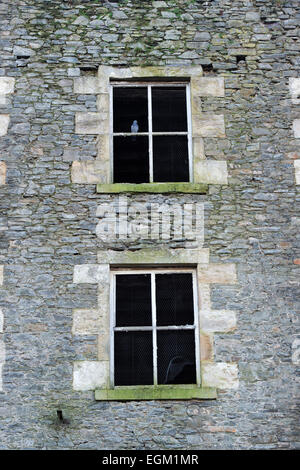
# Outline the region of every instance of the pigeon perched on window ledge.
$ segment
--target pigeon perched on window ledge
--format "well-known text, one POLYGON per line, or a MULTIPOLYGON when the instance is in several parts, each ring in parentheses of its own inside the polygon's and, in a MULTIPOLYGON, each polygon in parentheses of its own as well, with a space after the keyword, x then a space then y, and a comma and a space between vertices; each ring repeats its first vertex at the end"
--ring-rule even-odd
MULTIPOLYGON (((139 126, 137 120, 134 120, 131 126, 131 132, 134 133, 138 133, 139 129, 139 126)), ((132 140, 136 140, 136 136, 134 136, 133 135, 132 140)))

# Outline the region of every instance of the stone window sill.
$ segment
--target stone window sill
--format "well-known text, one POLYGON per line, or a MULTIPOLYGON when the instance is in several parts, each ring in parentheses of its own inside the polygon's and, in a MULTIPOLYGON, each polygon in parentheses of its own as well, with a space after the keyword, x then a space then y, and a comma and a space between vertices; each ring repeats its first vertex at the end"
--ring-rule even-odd
POLYGON ((97 184, 97 193, 164 193, 186 193, 207 194, 208 190, 208 185, 200 183, 190 183, 184 182, 170 183, 141 183, 140 184, 124 183, 97 184))
POLYGON ((112 389, 95 389, 95 399, 99 401, 109 401, 146 400, 177 400, 200 399, 217 399, 217 393, 215 388, 205 387, 199 387, 195 385, 160 385, 156 386, 118 386, 112 389))

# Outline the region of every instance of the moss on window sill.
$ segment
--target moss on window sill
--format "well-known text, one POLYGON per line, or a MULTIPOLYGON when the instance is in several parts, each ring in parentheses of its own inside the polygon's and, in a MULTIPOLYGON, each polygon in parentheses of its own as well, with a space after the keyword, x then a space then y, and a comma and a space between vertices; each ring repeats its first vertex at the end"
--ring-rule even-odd
POLYGON ((201 387, 194 385, 160 385, 156 386, 119 386, 112 389, 95 389, 95 399, 101 401, 108 401, 113 400, 117 401, 138 400, 177 400, 200 399, 215 399, 217 395, 215 388, 201 387))
POLYGON ((137 184, 131 183, 122 183, 100 184, 97 185, 97 193, 187 193, 206 194, 208 191, 208 184, 182 182, 172 183, 166 182, 168 183, 141 183, 137 184))

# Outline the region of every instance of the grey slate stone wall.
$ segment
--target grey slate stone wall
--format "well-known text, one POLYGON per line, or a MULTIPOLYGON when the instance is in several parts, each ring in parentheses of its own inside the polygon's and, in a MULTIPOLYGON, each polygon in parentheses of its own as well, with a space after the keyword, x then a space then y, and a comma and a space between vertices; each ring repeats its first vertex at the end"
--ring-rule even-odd
MULTIPOLYGON (((0 106, 0 113, 11 116, 7 133, 0 137, 0 160, 6 163, 6 180, 0 187, 0 265, 4 265, 3 283, 0 287, 0 307, 3 311, 4 325, 0 340, 6 345, 3 372, 3 390, 0 394, 0 448, 5 449, 264 449, 297 447, 296 372, 298 362, 296 316, 299 306, 299 187, 295 183, 294 159, 300 159, 300 140, 293 135, 293 121, 299 117, 299 105, 290 102, 289 77, 299 77, 299 32, 300 8, 298 0, 127 1, 111 2, 79 0, 0 0, 0 77, 15 77, 15 88, 0 106), (205 247, 209 247, 213 263, 236 263, 238 275, 237 285, 213 285, 211 296, 214 309, 235 310, 238 314, 238 327, 233 333, 215 335, 215 354, 217 362, 238 362, 240 378, 239 390, 221 391, 215 401, 120 402, 95 402, 93 392, 75 392, 72 388, 73 361, 97 359, 96 336, 72 337, 72 308, 96 308, 97 285, 73 284, 73 265, 97 263, 98 248, 126 248, 126 242, 105 244, 95 234, 97 205, 115 202, 117 195, 96 194, 94 185, 71 184, 70 169, 73 160, 93 160, 97 154, 96 137, 74 134, 74 112, 97 111, 95 95, 74 95, 72 78, 96 74, 98 65, 202 65, 205 76, 223 76, 225 80, 225 98, 202 98, 202 111, 225 115, 226 135, 224 139, 204 138, 205 152, 211 159, 228 160, 229 185, 211 185, 207 196, 187 195, 168 196, 169 200, 205 202, 205 247), (69 424, 60 424, 56 410, 62 410, 69 424)), ((141 240, 127 245, 132 249, 145 246, 141 240)), ((167 197, 157 195, 150 197, 161 204, 167 197)), ((136 202, 148 200, 144 195, 131 197, 136 202)), ((171 246, 183 246, 178 240, 171 246)))

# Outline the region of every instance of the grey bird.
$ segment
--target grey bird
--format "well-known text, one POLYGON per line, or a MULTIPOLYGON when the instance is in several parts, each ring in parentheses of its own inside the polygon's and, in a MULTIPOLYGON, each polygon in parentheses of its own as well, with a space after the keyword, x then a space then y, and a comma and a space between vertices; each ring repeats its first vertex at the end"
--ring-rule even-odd
MULTIPOLYGON (((138 133, 139 129, 139 126, 137 120, 134 120, 131 126, 131 132, 134 133, 138 133)), ((136 136, 134 136, 133 135, 132 140, 136 140, 136 136)))

